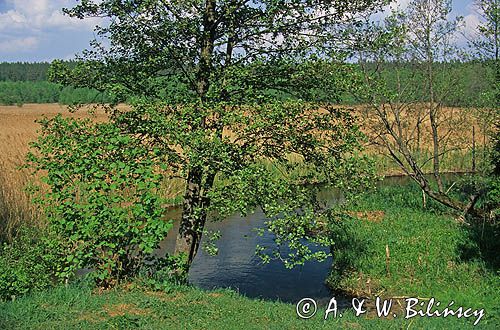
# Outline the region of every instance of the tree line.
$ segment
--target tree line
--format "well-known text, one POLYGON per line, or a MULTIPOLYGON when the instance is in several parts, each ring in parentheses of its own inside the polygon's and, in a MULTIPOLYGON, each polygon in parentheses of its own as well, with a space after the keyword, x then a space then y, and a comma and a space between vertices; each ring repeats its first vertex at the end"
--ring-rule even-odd
POLYGON ((0 81, 0 104, 5 105, 22 105, 28 103, 58 103, 68 105, 98 103, 111 103, 115 100, 109 96, 94 89, 86 88, 76 88, 69 86, 64 86, 46 81, 0 81))
MULTIPOLYGON (((57 103, 69 105, 78 104, 101 103, 111 103, 115 101, 105 93, 98 92, 97 90, 89 88, 77 88, 65 86, 49 81, 48 74, 51 64, 48 62, 17 62, 11 63, 3 61, 0 65, 0 105, 21 105, 27 103, 57 103)), ((77 62, 75 61, 63 61, 69 67, 75 67, 77 62)))
MULTIPOLYGON (((123 102, 130 98, 130 95, 123 95, 119 98, 114 98, 93 88, 81 87, 70 87, 48 81, 48 74, 51 64, 47 62, 38 63, 0 63, 0 105, 21 105, 27 103, 57 103, 69 105, 74 104, 104 103, 123 102)), ((448 73, 441 78, 445 80, 452 75, 457 83, 454 89, 444 100, 446 106, 467 107, 479 107, 486 106, 487 96, 493 93, 494 86, 483 77, 495 75, 494 68, 485 61, 472 60, 470 61, 457 61, 449 63, 435 63, 436 69, 448 73)), ((329 94, 327 88, 316 88, 316 92, 305 95, 295 93, 293 85, 279 87, 270 87, 266 90, 262 90, 264 94, 283 100, 300 99, 350 105, 358 104, 359 100, 348 93, 339 96, 329 94)), ((193 99, 194 93, 189 93, 180 73, 167 78, 154 78, 155 85, 164 86, 159 88, 163 99, 175 103, 181 100, 193 99)), ((386 63, 386 68, 383 73, 383 78, 391 91, 397 92, 397 83, 406 80, 408 84, 412 79, 414 84, 418 83, 417 77, 424 74, 409 63, 403 66, 392 63, 386 63)), ((408 98, 407 102, 427 102, 427 95, 424 89, 415 89, 415 93, 408 98)), ((337 67, 322 63, 323 69, 332 74, 340 75, 344 72, 337 67)), ((288 69, 306 65, 292 62, 287 64, 288 69)), ((76 61, 64 62, 69 68, 77 66, 76 61)), ((311 61, 309 66, 310 74, 314 76, 314 65, 311 61)), ((346 67, 353 66, 359 70, 359 64, 345 64, 346 67)), ((367 67, 375 67, 378 63, 370 62, 367 67)), ((263 66, 276 66, 276 63, 267 63, 263 66)))

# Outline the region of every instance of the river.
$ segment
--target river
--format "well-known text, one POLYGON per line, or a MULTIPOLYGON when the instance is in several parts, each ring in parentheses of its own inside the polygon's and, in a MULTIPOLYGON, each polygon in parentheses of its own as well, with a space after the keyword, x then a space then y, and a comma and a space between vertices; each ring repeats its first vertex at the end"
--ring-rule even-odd
MULTIPOLYGON (((257 244, 264 246, 273 246, 273 237, 268 231, 262 236, 257 235, 255 228, 263 227, 266 220, 263 212, 259 210, 246 217, 234 216, 219 222, 207 222, 206 229, 213 231, 220 231, 222 237, 217 243, 219 250, 218 256, 210 256, 200 249, 194 260, 189 273, 189 282, 193 285, 204 289, 225 288, 230 288, 247 297, 295 303, 305 297, 313 298, 320 303, 328 300, 334 295, 324 283, 332 263, 331 257, 323 262, 308 262, 291 270, 284 267, 280 261, 273 261, 264 265, 259 257, 255 255, 255 248, 257 244)), ((175 221, 173 227, 161 245, 160 253, 173 252, 175 245, 175 237, 178 231, 179 222, 175 221)), ((406 184, 411 180, 407 177, 388 177, 379 183, 379 185, 401 185, 406 184)), ((321 197, 330 200, 337 200, 342 197, 338 192, 324 191, 321 197)), ((171 219, 180 219, 180 209, 174 209, 167 215, 171 219)))

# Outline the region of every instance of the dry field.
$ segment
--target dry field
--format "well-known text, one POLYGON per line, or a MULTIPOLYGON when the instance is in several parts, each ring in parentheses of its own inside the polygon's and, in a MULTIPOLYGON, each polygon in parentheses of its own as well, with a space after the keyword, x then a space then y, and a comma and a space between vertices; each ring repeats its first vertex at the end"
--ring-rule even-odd
MULTIPOLYGON (((443 172, 459 172, 472 170, 472 151, 475 147, 477 166, 485 157, 485 146, 490 142, 488 132, 493 128, 480 122, 479 110, 451 107, 444 107, 439 112, 437 123, 438 123, 440 152, 446 151, 440 156, 441 168, 443 172)), ((411 104, 403 106, 400 115, 402 124, 398 125, 393 112, 394 107, 382 105, 380 109, 387 113, 387 118, 394 131, 398 132, 400 126, 402 130, 402 138, 413 155, 419 155, 418 163, 423 165, 424 172, 432 173, 432 165, 433 137, 426 104, 411 104)), ((394 140, 386 134, 382 139, 380 135, 387 130, 379 118, 373 114, 373 110, 357 108, 357 112, 362 119, 361 126, 363 131, 369 138, 371 142, 367 144, 367 153, 375 155, 378 160, 378 171, 387 175, 398 175, 403 173, 388 155, 385 145, 386 143, 394 145, 394 140)))
MULTIPOLYGON (((90 116, 83 108, 75 113, 70 113, 65 106, 54 104, 27 104, 22 107, 12 106, 0 106, 0 229, 5 227, 5 221, 11 226, 21 222, 27 222, 40 218, 31 204, 28 197, 23 188, 27 184, 29 176, 26 171, 17 169, 22 165, 26 154, 29 148, 28 144, 36 138, 39 125, 35 121, 43 116, 52 117, 61 112, 64 116, 81 118, 90 116)), ((472 137, 472 125, 476 126, 476 138, 478 146, 482 144, 483 136, 480 126, 472 117, 469 111, 465 112, 461 109, 448 108, 444 110, 445 117, 458 120, 447 120, 448 127, 443 127, 448 140, 459 146, 461 150, 443 164, 447 170, 464 170, 470 165, 470 149, 472 137), (462 120, 465 113, 467 118, 462 120), (461 122, 460 126, 456 123, 461 122)), ((358 108, 357 110, 364 132, 371 134, 376 134, 378 129, 373 117, 358 108)), ((379 170, 387 174, 397 174, 401 173, 391 161, 383 157, 379 157, 379 170)), ((430 150, 430 141, 429 130, 424 129, 422 133, 422 142, 421 146, 423 150, 430 150)), ((94 118, 98 121, 107 119, 103 110, 97 110, 94 118)), ((367 149, 370 154, 380 153, 381 149, 371 145, 367 149)), ((409 117, 405 118, 410 128, 416 119, 409 117)), ((424 121, 422 127, 428 127, 424 121)))
MULTIPOLYGON (((0 238, 2 233, 1 229, 6 228, 7 234, 11 234, 11 230, 17 223, 29 223, 40 218, 38 213, 29 201, 29 197, 24 188, 28 182, 29 174, 26 170, 20 170, 19 166, 23 165, 25 156, 29 148, 29 143, 35 139, 40 126, 34 121, 44 116, 51 117, 63 112, 64 116, 79 117, 86 117, 90 116, 83 109, 74 114, 69 113, 65 107, 57 104, 27 104, 22 107, 12 106, 0 106, 0 238)), ((103 111, 96 111, 96 120, 103 120, 106 118, 103 111)))

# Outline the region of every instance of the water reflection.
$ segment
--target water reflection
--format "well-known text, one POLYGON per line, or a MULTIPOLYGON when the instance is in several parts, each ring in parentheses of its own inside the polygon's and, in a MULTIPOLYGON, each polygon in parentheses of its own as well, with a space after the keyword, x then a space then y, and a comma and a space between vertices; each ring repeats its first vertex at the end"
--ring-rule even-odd
MULTIPOLYGON (((238 216, 234 216, 220 222, 208 222, 206 228, 213 231, 218 230, 223 235, 217 244, 219 251, 218 256, 210 256, 200 249, 189 272, 189 281, 194 285, 205 289, 222 288, 231 288, 246 296, 253 298, 259 298, 289 302, 296 302, 304 297, 316 298, 321 301, 331 298, 332 294, 324 282, 331 265, 331 258, 323 262, 308 262, 303 266, 288 270, 280 261, 272 261, 268 264, 262 264, 260 258, 255 255, 255 248, 257 244, 264 246, 273 245, 273 236, 266 231, 263 236, 258 236, 255 228, 263 227, 266 219, 262 211, 258 211, 244 218, 238 216)), ((175 238, 178 228, 178 221, 176 221, 173 228, 161 246, 162 252, 173 252, 175 245, 175 238)), ((179 219, 180 215, 178 209, 169 214, 170 218, 179 219)))

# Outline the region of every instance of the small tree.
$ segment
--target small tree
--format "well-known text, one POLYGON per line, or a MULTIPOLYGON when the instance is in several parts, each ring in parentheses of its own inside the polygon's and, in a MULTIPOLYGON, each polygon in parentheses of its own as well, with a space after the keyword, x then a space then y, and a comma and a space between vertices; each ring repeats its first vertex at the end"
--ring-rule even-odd
POLYGON ((500 0, 476 0, 474 3, 477 12, 480 16, 482 20, 480 24, 478 25, 476 33, 471 39, 470 43, 478 53, 479 56, 482 60, 491 61, 495 69, 495 77, 497 82, 500 81, 500 68, 499 59, 500 53, 500 0))
POLYGON ((340 95, 350 85, 343 79, 332 79, 315 69, 324 64, 320 58, 328 49, 325 45, 332 40, 335 25, 354 19, 359 12, 370 10, 383 1, 366 0, 346 1, 241 1, 237 0, 143 1, 84 1, 65 12, 74 17, 107 17, 110 24, 98 28, 98 35, 110 41, 107 45, 94 40, 94 50, 85 52, 79 65, 71 71, 59 62, 53 64, 51 79, 76 86, 88 86, 123 98, 134 96, 133 110, 122 113, 116 110, 111 119, 124 135, 139 137, 147 145, 160 151, 155 160, 167 166, 165 176, 185 179, 182 216, 175 252, 185 256, 187 268, 196 256, 208 214, 220 217, 236 212, 246 213, 259 206, 271 220, 269 226, 279 243, 288 242, 293 252, 274 251, 274 256, 292 265, 314 257, 324 259, 325 253, 313 253, 303 239, 325 245, 332 244, 327 238, 311 235, 320 218, 332 214, 320 207, 314 197, 317 186, 307 185, 313 181, 352 191, 367 179, 354 156, 361 136, 349 111, 298 101, 276 102, 277 93, 301 95, 317 82, 335 83, 335 94, 340 95), (174 94, 165 88, 173 83, 177 85, 174 94))
POLYGON ((348 32, 357 37, 347 47, 354 52, 361 69, 358 79, 365 82, 365 87, 357 94, 370 107, 373 121, 369 126, 374 130, 370 133, 373 142, 381 147, 422 189, 425 194, 443 204, 464 214, 479 214, 474 208, 482 192, 475 191, 468 196, 468 201, 464 202, 449 194, 450 188, 445 186, 442 178, 441 159, 448 153, 459 148, 460 135, 456 133, 463 129, 466 122, 459 114, 445 114, 443 110, 449 95, 454 92, 459 79, 452 75, 453 61, 458 59, 458 48, 452 43, 462 19, 449 20, 448 16, 451 11, 451 2, 442 0, 413 0, 405 12, 395 12, 382 24, 369 22, 361 26, 355 26, 348 32), (426 134, 431 147, 429 157, 423 157, 422 140, 426 134), (429 179, 425 174, 424 168, 428 163, 432 164, 433 179, 429 179), (370 40, 368 45, 360 40, 370 40))
MULTIPOLYGON (((486 127, 493 127, 493 124, 500 120, 500 60, 499 56, 500 48, 500 0, 476 0, 474 4, 481 21, 473 35, 468 37, 471 48, 476 52, 477 57, 486 67, 491 69, 491 74, 485 78, 491 86, 490 93, 486 93, 483 98, 487 100, 481 104, 480 115, 480 119, 486 127)), ((487 132, 493 134, 495 132, 487 132)))

